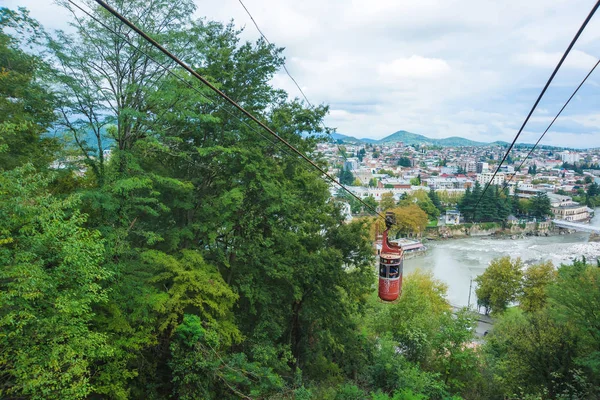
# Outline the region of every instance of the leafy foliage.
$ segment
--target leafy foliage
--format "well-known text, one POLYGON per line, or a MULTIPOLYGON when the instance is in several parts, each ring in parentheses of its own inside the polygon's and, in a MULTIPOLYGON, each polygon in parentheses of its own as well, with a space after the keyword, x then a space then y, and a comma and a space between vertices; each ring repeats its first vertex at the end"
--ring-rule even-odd
POLYGON ((111 272, 102 266, 104 253, 103 240, 97 231, 85 228, 86 218, 78 210, 80 202, 76 195, 62 200, 51 196, 48 191, 49 179, 37 173, 30 166, 0 175, 0 262, 0 353, 0 374, 3 383, 0 389, 0 395, 9 397, 25 395, 35 398, 57 399, 86 397, 92 390, 93 365, 111 356, 112 351, 106 335, 93 329, 90 325, 95 315, 94 307, 107 301, 108 294, 102 283, 111 277, 111 272))
POLYGON ((439 209, 432 200, 430 195, 424 190, 418 190, 410 194, 405 196, 399 201, 398 205, 403 206, 407 206, 413 204, 415 204, 425 212, 430 219, 435 220, 439 217, 440 213, 439 209))
POLYGON ((510 214, 511 210, 511 203, 509 198, 504 191, 497 186, 490 186, 484 195, 483 190, 477 181, 473 189, 468 188, 463 197, 458 204, 458 208, 465 217, 467 221, 474 222, 505 222, 510 214))
POLYGON ((523 263, 519 258, 513 261, 509 256, 493 260, 483 274, 474 279, 478 286, 476 290, 479 307, 484 306, 487 315, 490 310, 496 313, 500 313, 506 309, 510 303, 516 300, 521 290, 521 286, 523 263))
POLYGON ((21 36, 25 30, 32 33, 26 39, 35 42, 43 33, 39 25, 29 17, 26 10, 13 11, 6 8, 0 8, 0 169, 11 169, 31 162, 38 168, 47 167, 55 155, 58 147, 56 141, 43 134, 54 120, 53 107, 53 94, 39 81, 47 67, 40 57, 28 54, 20 48, 20 37, 8 35, 5 30, 14 30, 16 35, 21 36))

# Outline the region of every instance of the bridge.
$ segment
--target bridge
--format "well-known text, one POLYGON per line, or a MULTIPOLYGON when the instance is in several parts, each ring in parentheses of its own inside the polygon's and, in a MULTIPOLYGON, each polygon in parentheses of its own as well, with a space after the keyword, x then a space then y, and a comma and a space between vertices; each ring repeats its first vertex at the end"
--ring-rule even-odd
POLYGON ((578 223, 567 221, 554 219, 552 221, 555 226, 562 228, 573 229, 579 231, 594 233, 600 233, 600 227, 590 226, 592 225, 578 223))

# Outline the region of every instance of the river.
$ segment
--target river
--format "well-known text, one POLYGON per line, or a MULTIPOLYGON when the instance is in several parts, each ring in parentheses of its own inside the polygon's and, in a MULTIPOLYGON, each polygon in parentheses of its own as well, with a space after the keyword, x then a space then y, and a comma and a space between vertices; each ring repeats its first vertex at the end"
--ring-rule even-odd
MULTIPOLYGON (((429 250, 427 254, 421 257, 405 260, 404 265, 404 275, 408 274, 418 268, 422 270, 431 271, 435 277, 448 285, 448 299, 454 306, 464 306, 468 305, 470 280, 483 273, 492 259, 504 256, 519 257, 527 264, 550 260, 557 266, 561 263, 570 263, 575 256, 579 258, 584 254, 588 259, 600 257, 600 243, 588 242, 589 233, 578 233, 545 237, 527 237, 520 239, 481 237, 474 237, 441 241, 431 241, 427 243, 429 250)), ((600 208, 597 208, 594 218, 590 221, 590 225, 600 226, 600 208)), ((471 305, 476 305, 474 283, 471 295, 471 305)))

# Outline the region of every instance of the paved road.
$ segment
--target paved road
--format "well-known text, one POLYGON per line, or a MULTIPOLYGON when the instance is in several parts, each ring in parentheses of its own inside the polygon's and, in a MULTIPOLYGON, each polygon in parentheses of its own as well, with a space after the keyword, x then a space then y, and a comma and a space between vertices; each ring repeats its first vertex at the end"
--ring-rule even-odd
POLYGON ((481 320, 478 320, 478 323, 476 327, 476 336, 481 337, 483 337, 486 331, 490 331, 492 328, 493 324, 494 323, 481 320))
MULTIPOLYGON (((493 321, 490 317, 483 314, 476 313, 477 317, 476 336, 479 337, 483 337, 486 331, 490 331, 492 329, 493 325, 493 321)), ((460 310, 461 308, 454 306, 452 306, 453 310, 456 311, 460 310)))

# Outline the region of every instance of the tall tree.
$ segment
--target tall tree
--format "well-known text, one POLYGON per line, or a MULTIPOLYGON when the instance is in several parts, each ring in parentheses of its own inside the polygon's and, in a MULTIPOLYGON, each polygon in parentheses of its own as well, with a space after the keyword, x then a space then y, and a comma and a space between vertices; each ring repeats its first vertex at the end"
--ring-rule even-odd
MULTIPOLYGON (((71 12, 75 35, 58 31, 50 41, 51 61, 59 70, 53 77, 58 93, 62 128, 71 134, 81 153, 101 184, 105 178, 105 151, 112 146, 113 152, 129 152, 138 140, 148 137, 154 123, 163 113, 151 100, 153 94, 160 89, 162 80, 166 73, 163 67, 152 61, 127 43, 129 37, 135 46, 162 64, 171 65, 164 56, 149 43, 140 38, 95 2, 86 0, 85 4, 100 24, 90 18, 80 16, 70 3, 62 0, 58 2, 71 12)), ((195 9, 194 3, 188 0, 146 2, 141 0, 128 1, 118 0, 110 5, 131 20, 138 21, 149 35, 159 40, 162 44, 180 57, 187 58, 193 54, 190 44, 191 36, 200 34, 190 19, 195 9)), ((119 158, 121 173, 125 172, 129 158, 124 156, 119 158)), ((177 99, 172 99, 172 106, 177 99)))
POLYGON ((584 260, 577 260, 571 265, 563 265, 559 268, 555 283, 549 287, 548 292, 552 312, 556 319, 575 328, 576 334, 581 340, 578 363, 584 367, 591 382, 597 388, 599 383, 598 376, 600 376, 600 318, 595 306, 600 299, 600 267, 588 264, 584 260))
POLYGON ((544 308, 547 302, 547 288, 555 280, 555 270, 552 262, 542 262, 544 263, 534 264, 527 267, 524 273, 523 280, 523 286, 522 291, 519 297, 519 301, 521 308, 528 312, 532 312, 540 310, 544 308))
POLYGON ((428 191, 428 195, 431 201, 436 208, 441 212, 445 211, 444 210, 438 195, 435 190, 431 187, 429 193, 428 191))
POLYGON ((485 307, 487 313, 489 308, 493 313, 500 313, 504 311, 510 303, 516 300, 521 290, 522 271, 523 265, 522 261, 518 258, 514 260, 507 256, 492 261, 484 273, 475 279, 478 286, 476 290, 476 294, 478 298, 478 304, 485 307))
POLYGON ((393 208, 396 204, 393 193, 389 192, 390 193, 383 193, 381 197, 380 206, 383 211, 389 210, 389 209, 393 208))
POLYGON ((530 215, 536 218, 541 219, 552 215, 551 203, 549 198, 545 192, 540 192, 534 196, 530 201, 530 209, 529 211, 530 215))
POLYGON ((50 70, 40 57, 28 54, 20 48, 20 42, 25 41, 37 44, 43 36, 43 30, 35 21, 30 18, 26 10, 13 11, 6 8, 0 8, 0 150, 0 169, 11 169, 29 162, 39 168, 47 167, 56 155, 57 141, 45 134, 54 119, 54 97, 43 84, 41 78, 50 70))
POLYGON ((465 217, 466 221, 472 221, 474 217, 474 213, 475 201, 473 193, 469 186, 466 190, 464 195, 459 202, 457 206, 459 210, 465 217))

